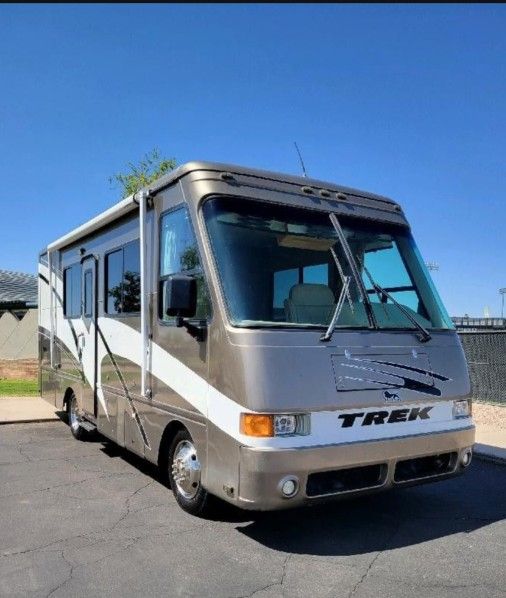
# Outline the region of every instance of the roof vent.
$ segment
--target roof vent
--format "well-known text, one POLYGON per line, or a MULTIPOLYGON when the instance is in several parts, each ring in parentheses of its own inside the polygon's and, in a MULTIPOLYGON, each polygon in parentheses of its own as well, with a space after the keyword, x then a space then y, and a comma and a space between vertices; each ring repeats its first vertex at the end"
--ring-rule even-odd
POLYGON ((314 192, 314 191, 311 187, 305 186, 301 188, 302 191, 307 194, 313 194, 314 192))
POLYGON ((339 200, 347 200, 347 196, 343 193, 342 192, 338 192, 337 194, 336 192, 336 198, 339 200))
POLYGON ((320 196, 326 198, 331 197, 331 193, 328 190, 322 189, 320 191, 320 196))
POLYGON ((220 178, 225 181, 234 180, 234 177, 232 173, 228 172, 223 172, 220 174, 220 178))

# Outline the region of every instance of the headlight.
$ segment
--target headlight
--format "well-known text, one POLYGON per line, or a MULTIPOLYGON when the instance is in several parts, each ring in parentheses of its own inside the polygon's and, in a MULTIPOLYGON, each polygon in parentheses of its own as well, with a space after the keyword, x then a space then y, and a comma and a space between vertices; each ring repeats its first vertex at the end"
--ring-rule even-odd
POLYGON ((242 413, 240 420, 240 429, 241 433, 248 436, 261 437, 273 437, 295 435, 308 435, 310 432, 310 418, 309 414, 270 414, 242 413))
POLYGON ((471 416, 471 400, 464 399, 466 400, 457 400, 453 402, 453 418, 455 419, 469 417, 471 416))
POLYGON ((274 415, 274 433, 276 436, 287 435, 295 434, 296 428, 296 415, 274 415))

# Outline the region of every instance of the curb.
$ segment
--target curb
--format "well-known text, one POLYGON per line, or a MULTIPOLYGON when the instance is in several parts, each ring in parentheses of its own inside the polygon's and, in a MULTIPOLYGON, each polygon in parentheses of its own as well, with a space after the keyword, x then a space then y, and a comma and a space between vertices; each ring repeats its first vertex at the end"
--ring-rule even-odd
POLYGON ((59 417, 47 417, 43 418, 35 418, 18 420, 0 421, 0 426, 7 425, 15 424, 38 423, 45 423, 55 421, 61 421, 59 417))

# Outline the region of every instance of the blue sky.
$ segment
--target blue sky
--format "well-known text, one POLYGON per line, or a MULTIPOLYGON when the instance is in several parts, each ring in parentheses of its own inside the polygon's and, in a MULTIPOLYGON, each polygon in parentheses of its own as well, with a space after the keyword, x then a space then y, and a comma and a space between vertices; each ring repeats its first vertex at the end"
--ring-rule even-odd
POLYGON ((506 5, 455 5, 196 5, 129 5, 43 6, 3 5, 0 9, 0 268, 34 272, 38 249, 117 201, 119 190, 111 187, 108 178, 155 147, 181 163, 193 159, 216 160, 299 174, 293 139, 298 141, 311 176, 392 196, 404 206, 424 259, 438 262, 440 269, 432 274, 451 315, 482 315, 486 305, 494 316, 500 313, 499 287, 506 286, 506 34, 506 5))

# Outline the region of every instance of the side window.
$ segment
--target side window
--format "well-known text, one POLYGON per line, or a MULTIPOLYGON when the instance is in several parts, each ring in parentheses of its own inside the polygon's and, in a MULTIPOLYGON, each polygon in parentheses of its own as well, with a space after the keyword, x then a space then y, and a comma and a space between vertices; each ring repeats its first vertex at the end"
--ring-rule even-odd
POLYGON ((64 317, 71 318, 80 317, 81 313, 81 264, 74 264, 74 265, 64 270, 64 317))
POLYGON ((106 255, 105 265, 106 277, 106 312, 111 315, 123 313, 136 313, 140 311, 140 252, 139 241, 135 241, 106 255))
POLYGON ((93 312, 92 305, 93 298, 92 295, 93 290, 92 279, 92 270, 87 270, 84 274, 84 298, 83 313, 85 317, 91 317, 93 312))
POLYGON ((315 265, 311 266, 307 266, 303 268, 303 283, 322 284, 328 286, 329 282, 329 268, 327 263, 323 264, 315 265))
MULTIPOLYGON (((174 274, 184 273, 195 277, 197 281, 197 304, 196 319, 207 319, 210 314, 210 305, 208 293, 201 266, 196 240, 191 226, 189 214, 186 208, 179 208, 162 216, 160 223, 160 282, 174 274)), ((160 317, 164 320, 169 321, 174 319, 162 314, 163 298, 160 292, 160 317)))

